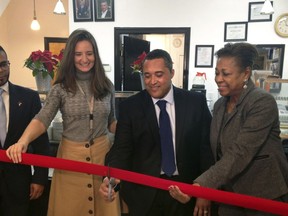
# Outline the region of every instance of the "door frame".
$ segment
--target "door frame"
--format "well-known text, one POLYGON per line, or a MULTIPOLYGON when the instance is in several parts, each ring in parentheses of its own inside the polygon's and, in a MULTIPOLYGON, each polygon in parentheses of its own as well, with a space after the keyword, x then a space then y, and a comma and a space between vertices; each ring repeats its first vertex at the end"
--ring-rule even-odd
POLYGON ((115 67, 114 74, 114 82, 115 90, 118 91, 122 91, 122 84, 123 80, 122 77, 123 77, 121 65, 121 60, 120 56, 122 55, 121 42, 121 35, 138 34, 184 34, 185 36, 184 43, 183 76, 183 89, 188 89, 189 66, 190 43, 190 28, 188 27, 179 27, 159 28, 155 27, 151 28, 143 28, 139 27, 135 28, 129 27, 130 28, 120 27, 115 27, 114 30, 114 63, 115 67))

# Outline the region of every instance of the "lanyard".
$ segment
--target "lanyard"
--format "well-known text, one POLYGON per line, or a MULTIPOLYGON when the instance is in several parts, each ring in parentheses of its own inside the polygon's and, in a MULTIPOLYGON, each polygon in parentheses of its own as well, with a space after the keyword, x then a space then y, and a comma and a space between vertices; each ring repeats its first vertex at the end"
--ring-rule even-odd
POLYGON ((90 101, 88 100, 87 96, 80 85, 78 84, 80 83, 76 82, 78 86, 79 89, 84 96, 87 102, 89 109, 89 126, 91 127, 89 127, 92 133, 93 127, 93 115, 94 101, 94 97, 92 94, 90 101))

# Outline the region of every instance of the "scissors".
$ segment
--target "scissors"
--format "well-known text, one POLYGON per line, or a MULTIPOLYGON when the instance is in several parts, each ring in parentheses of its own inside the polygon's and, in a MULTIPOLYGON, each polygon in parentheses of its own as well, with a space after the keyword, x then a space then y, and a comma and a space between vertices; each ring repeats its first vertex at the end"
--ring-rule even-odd
POLYGON ((116 185, 115 178, 111 177, 110 176, 110 167, 108 163, 108 169, 107 176, 109 180, 108 189, 108 200, 111 201, 112 201, 112 194, 113 190, 116 185))

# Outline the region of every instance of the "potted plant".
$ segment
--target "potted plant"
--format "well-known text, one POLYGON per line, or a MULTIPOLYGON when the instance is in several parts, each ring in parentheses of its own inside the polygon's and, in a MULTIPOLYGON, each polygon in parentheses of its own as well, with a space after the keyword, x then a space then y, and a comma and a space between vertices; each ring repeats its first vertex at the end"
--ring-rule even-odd
POLYGON ((53 55, 50 51, 46 50, 43 51, 39 50, 37 51, 33 51, 30 55, 25 61, 24 66, 32 70, 32 74, 34 77, 41 73, 44 79, 46 77, 49 75, 53 80, 55 73, 55 71, 58 67, 63 55, 63 51, 61 51, 59 55, 53 55))
POLYGON ((63 50, 60 51, 59 55, 53 55, 50 51, 46 50, 43 51, 39 50, 37 51, 33 51, 30 55, 25 61, 24 66, 32 70, 32 75, 35 77, 36 81, 37 88, 39 92, 47 93, 50 90, 51 86, 51 81, 54 77, 55 74, 58 69, 63 56, 63 50))

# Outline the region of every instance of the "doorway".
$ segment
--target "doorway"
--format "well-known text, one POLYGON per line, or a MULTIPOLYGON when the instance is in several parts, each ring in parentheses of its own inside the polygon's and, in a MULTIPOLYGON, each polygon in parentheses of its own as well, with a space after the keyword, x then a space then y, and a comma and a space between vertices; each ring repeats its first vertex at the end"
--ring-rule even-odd
POLYGON ((115 66, 114 83, 116 91, 125 91, 124 85, 125 81, 125 72, 127 78, 127 73, 124 68, 125 68, 123 63, 125 62, 123 49, 124 45, 124 37, 130 37, 137 38, 143 40, 149 41, 151 44, 150 50, 158 48, 164 49, 169 52, 172 58, 174 63, 175 75, 175 80, 172 80, 174 85, 181 88, 188 89, 189 63, 190 37, 190 28, 114 28, 115 50, 115 66))

